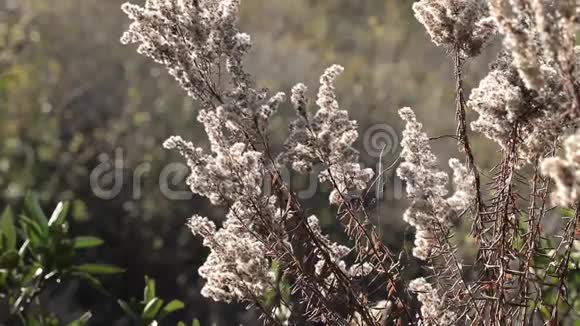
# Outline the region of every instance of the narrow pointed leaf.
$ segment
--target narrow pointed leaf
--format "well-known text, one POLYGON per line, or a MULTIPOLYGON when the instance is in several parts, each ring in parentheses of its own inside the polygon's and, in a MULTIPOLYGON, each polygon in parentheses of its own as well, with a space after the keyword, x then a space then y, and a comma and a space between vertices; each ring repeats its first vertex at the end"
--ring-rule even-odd
POLYGON ((81 237, 76 237, 74 240, 74 248, 77 249, 88 248, 100 246, 103 242, 104 241, 99 238, 88 236, 79 236, 81 237))
POLYGON ((129 317, 135 321, 138 321, 139 319, 139 318, 135 312, 133 310, 130 305, 126 301, 119 299, 117 301, 119 305, 122 309, 129 317))
POLYGON ((148 302, 143 311, 142 316, 146 321, 153 321, 159 312, 163 304, 163 300, 162 300, 158 298, 154 298, 148 302))
POLYGON ((75 266, 75 269, 79 271, 85 272, 91 274, 114 274, 123 273, 124 269, 117 267, 117 266, 101 264, 85 264, 81 265, 75 266))
POLYGON ((57 206, 53 212, 48 222, 49 227, 50 226, 54 224, 58 225, 63 223, 65 220, 67 213, 68 213, 69 205, 67 202, 59 202, 57 206))
POLYGON ((145 276, 145 285, 143 299, 144 297, 144 302, 148 302, 155 298, 156 294, 156 286, 155 281, 154 279, 147 276, 145 276))
POLYGON ((92 313, 89 311, 87 311, 76 320, 68 324, 68 326, 83 326, 87 324, 88 322, 92 317, 92 313))
POLYGON ((10 270, 15 268, 17 267, 20 260, 20 256, 19 256, 17 251, 13 249, 0 253, 0 269, 6 269, 10 270))
POLYGON ((48 220, 46 216, 42 210, 37 197, 35 193, 29 192, 25 198, 25 209, 29 217, 30 217, 39 223, 40 226, 44 229, 48 228, 48 220))
POLYGON ((93 276, 85 272, 72 272, 72 275, 79 278, 80 279, 87 282, 92 288, 105 295, 110 295, 110 294, 105 288, 100 281, 100 280, 93 276))
POLYGON ((175 299, 168 303, 163 309, 163 311, 167 314, 183 309, 185 306, 185 305, 182 301, 175 299))
POLYGON ((16 230, 15 228, 13 214, 9 207, 4 210, 4 211, 0 219, 0 230, 4 237, 6 246, 5 250, 15 249, 16 245, 16 230))

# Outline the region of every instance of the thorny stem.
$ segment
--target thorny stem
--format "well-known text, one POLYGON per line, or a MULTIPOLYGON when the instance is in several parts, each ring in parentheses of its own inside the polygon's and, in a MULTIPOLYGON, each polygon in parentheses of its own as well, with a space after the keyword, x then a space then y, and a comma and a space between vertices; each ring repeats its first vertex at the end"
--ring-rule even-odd
MULTIPOLYGON (((342 201, 346 209, 352 220, 356 222, 357 229, 361 230, 366 238, 369 242, 372 252, 372 253, 377 261, 381 266, 386 276, 392 285, 394 286, 396 281, 392 276, 389 269, 384 264, 384 260, 387 258, 392 261, 391 253, 382 243, 379 236, 373 228, 371 229, 372 234, 369 234, 367 230, 358 219, 356 215, 352 210, 348 201, 348 200, 340 190, 337 183, 332 174, 329 167, 327 170, 328 173, 334 188, 338 191, 342 201), (384 258, 381 258, 377 248, 385 249, 383 251, 384 258)), ((412 316, 406 303, 402 301, 401 297, 398 294, 395 298, 396 303, 401 305, 410 320, 411 320, 412 316)), ((395 295, 399 291, 395 288, 395 295)))
MULTIPOLYGON (((276 248, 284 250, 284 253, 279 258, 281 262, 285 261, 286 256, 292 257, 295 259, 285 263, 290 267, 295 267, 299 275, 306 275, 310 277, 302 267, 302 263, 297 261, 291 249, 288 248, 283 240, 279 238, 277 232, 269 227, 269 224, 263 217, 261 206, 256 203, 252 198, 250 198, 251 204, 257 215, 264 224, 262 226, 266 228, 269 235, 276 237, 275 242, 276 248)), ((239 215, 234 211, 232 211, 236 217, 248 232, 252 234, 259 241, 271 249, 272 249, 271 244, 268 240, 263 238, 257 233, 250 229, 239 215)), ((255 304, 270 319, 272 319, 268 312, 257 298, 251 293, 249 293, 252 297, 255 304)), ((317 250, 324 253, 324 249, 319 246, 325 245, 315 241, 319 240, 311 233, 315 244, 318 246, 317 250)), ((316 287, 309 286, 316 294, 318 298, 326 298, 316 287)), ((325 284, 320 282, 315 277, 309 281, 313 281, 325 289, 325 284)), ((330 259, 328 255, 325 255, 326 262, 330 265, 334 264, 330 259)), ((329 310, 329 314, 339 318, 335 321, 339 321, 341 317, 329 310)), ((339 267, 334 267, 336 271, 339 267)), ((238 177, 241 181, 241 178, 238 174, 238 177)), ((280 323, 277 319, 276 317, 276 322, 280 323)))
MULTIPOLYGON (((412 315, 408 309, 408 304, 402 300, 398 293, 399 292, 396 287, 396 280, 391 274, 391 269, 384 265, 385 259, 389 259, 393 264, 392 253, 382 243, 373 225, 371 223, 371 233, 362 225, 357 216, 350 206, 348 199, 341 190, 330 169, 331 162, 326 157, 317 147, 319 159, 328 166, 327 171, 328 174, 334 189, 338 192, 350 218, 356 225, 356 229, 360 231, 362 236, 368 241, 372 254, 375 258, 377 263, 380 264, 383 271, 395 290, 395 303, 400 304, 404 310, 409 319, 412 320, 412 315), (381 259, 381 254, 384 256, 381 259), (379 253, 380 248, 381 253, 379 253)), ((314 131, 310 128, 310 124, 307 119, 307 127, 313 138, 316 139, 314 131)), ((352 237, 353 232, 347 232, 350 238, 351 236, 357 245, 359 241, 356 236, 352 237)), ((349 228, 348 223, 345 227, 349 228)), ((408 288, 405 285, 404 288, 408 288)))
MULTIPOLYGON (((521 312, 525 323, 531 286, 539 286, 539 293, 535 297, 536 303, 543 299, 542 288, 548 275, 559 277, 559 282, 553 281, 548 286, 559 287, 550 322, 558 322, 558 303, 566 298, 566 277, 575 232, 580 222, 580 203, 576 205, 574 218, 567 223, 558 247, 549 258, 560 258, 558 267, 553 272, 551 264, 546 268, 542 280, 536 281, 534 258, 540 254, 542 234, 541 226, 542 218, 551 210, 545 208, 552 179, 539 177, 539 157, 534 161, 527 232, 522 235, 519 229, 521 212, 518 208, 519 201, 529 200, 517 193, 518 182, 527 186, 518 172, 520 136, 519 132, 525 133, 525 121, 510 123, 513 129, 502 155, 499 171, 492 181, 494 197, 490 201, 488 211, 482 197, 481 176, 487 177, 477 169, 468 134, 462 70, 464 64, 458 39, 453 50, 456 87, 455 112, 457 127, 455 139, 465 154, 465 165, 474 178, 475 197, 470 208, 474 216, 471 232, 478 246, 476 262, 483 265, 474 287, 469 287, 456 254, 458 248, 452 244, 452 229, 443 223, 435 223, 435 234, 441 251, 429 260, 434 268, 440 255, 447 265, 434 270, 440 287, 444 287, 443 281, 452 285, 445 295, 455 293, 461 282, 466 292, 459 292, 459 305, 467 307, 472 304, 478 317, 484 314, 491 319, 490 324, 513 323, 521 312), (525 238, 520 249, 514 246, 520 236, 525 238), (519 284, 511 285, 513 275, 519 275, 519 284), (469 293, 469 304, 461 300, 464 293, 469 293), (509 298, 512 292, 517 292, 516 298, 509 298), (477 306, 476 300, 483 300, 481 306, 477 306), (480 295, 475 298, 472 291, 480 295)), ((292 276, 297 279, 294 285, 302 292, 309 315, 342 322, 339 311, 322 292, 333 290, 348 296, 349 313, 359 312, 364 324, 375 324, 366 304, 367 294, 360 296, 351 286, 353 281, 333 260, 328 243, 311 228, 298 198, 284 182, 272 156, 268 141, 256 124, 257 136, 250 130, 242 128, 248 144, 256 151, 264 155, 261 159, 263 164, 262 177, 270 177, 280 208, 287 205, 282 217, 283 225, 279 228, 266 219, 268 213, 261 196, 239 200, 253 209, 257 216, 255 222, 264 224, 247 226, 237 212, 232 212, 253 237, 270 247, 269 259, 279 259, 287 264, 292 276), (328 285, 313 269, 313 262, 320 258, 326 263, 337 284, 328 285), (263 148, 257 149, 253 141, 263 148)), ((377 274, 385 273, 392 283, 399 278, 399 264, 387 247, 383 245, 369 218, 364 202, 360 197, 353 200, 340 187, 343 183, 331 172, 329 160, 321 154, 321 161, 329 166, 327 170, 331 183, 342 201, 337 216, 347 229, 347 234, 355 243, 354 248, 358 250, 357 262, 371 259, 377 274)), ((205 106, 214 108, 225 103, 227 96, 221 90, 221 65, 224 52, 218 51, 217 67, 213 59, 198 57, 192 61, 175 58, 187 73, 195 74, 196 79, 201 79, 203 86, 191 90, 205 106), (217 86, 214 80, 217 68, 217 86)), ((558 63, 562 78, 559 92, 566 94, 573 102, 559 121, 576 122, 580 115, 580 91, 575 83, 576 64, 569 59, 558 63)), ((511 32, 527 33, 526 27, 537 28, 528 7, 530 1, 518 0, 509 2, 503 1, 488 1, 491 7, 500 13, 501 5, 513 6, 517 14, 528 16, 523 26, 509 26, 497 12, 495 19, 511 32)), ((280 321, 248 290, 249 294, 272 324, 282 325, 280 321)), ((399 297, 395 290, 395 297, 408 314, 406 284, 399 297)), ((190 43, 182 32, 180 23, 177 19, 172 26, 184 44, 190 43)), ((467 308, 457 319, 467 319, 467 308)), ((193 0, 193 5, 199 9, 199 1, 193 0)), ((487 322, 480 318, 475 323, 487 322)))
MULTIPOLYGON (((270 153, 267 151, 267 155, 272 161, 272 166, 275 171, 274 172, 270 171, 272 180, 276 178, 279 182, 273 185, 276 189, 280 202, 287 201, 290 209, 290 207, 294 208, 295 213, 301 214, 299 204, 293 193, 289 191, 283 182, 280 172, 276 169, 270 153)), ((333 272, 338 279, 344 280, 346 277, 334 263, 327 252, 324 244, 320 242, 308 225, 305 221, 305 217, 302 216, 298 226, 307 230, 307 234, 317 250, 321 253, 326 263, 332 268, 333 272)), ((290 263, 288 267, 294 266, 299 269, 297 277, 299 279, 301 274, 309 277, 314 277, 315 281, 323 287, 325 287, 322 280, 321 282, 308 272, 301 267, 303 262, 299 262, 295 263, 290 263)), ((362 314, 364 319, 370 321, 370 317, 359 302, 358 306, 362 314)), ((253 144, 249 135, 244 130, 244 135, 254 150, 257 150, 253 144)), ((291 257, 295 256, 291 250, 287 250, 286 254, 290 254, 291 257)), ((325 298, 325 296, 321 293, 317 293, 318 298, 325 298)), ((278 239, 279 242, 285 246, 282 240, 278 239)), ((265 143, 266 148, 269 146, 265 143)), ((356 300, 356 296, 352 298, 356 300)), ((317 291, 317 290, 314 286, 314 290, 317 291)), ((348 290, 351 287, 347 287, 348 290)))
MULTIPOLYGON (((479 238, 478 235, 483 231, 483 226, 480 213, 483 208, 482 204, 481 185, 480 176, 477 168, 475 164, 474 156, 471 148, 471 144, 467 132, 466 109, 466 104, 464 96, 463 81, 463 62, 458 44, 454 52, 454 71, 456 83, 456 115, 457 127, 456 134, 459 144, 462 148, 465 155, 467 169, 473 174, 474 180, 475 197, 474 202, 474 210, 475 215, 471 233, 476 236, 475 239, 479 238)), ((477 316, 480 316, 479 308, 473 300, 474 295, 461 274, 461 270, 454 256, 454 261, 457 266, 459 275, 461 275, 463 284, 468 292, 477 316)))
POLYGON ((567 295, 565 285, 566 279, 568 272, 568 267, 572 251, 573 243, 575 239, 575 233, 578 228, 580 219, 580 203, 578 203, 575 208, 575 212, 573 217, 567 224, 562 242, 566 247, 565 253, 556 272, 560 280, 558 287, 558 293, 551 316, 551 322, 558 322, 558 305, 561 299, 567 300, 567 295))
MULTIPOLYGON (((259 126, 255 125, 257 131, 258 129, 258 134, 265 149, 266 154, 270 161, 271 166, 274 170, 272 178, 277 178, 280 182, 274 186, 279 188, 278 191, 286 194, 289 206, 294 207, 297 213, 301 210, 299 206, 299 202, 292 192, 288 190, 284 184, 279 171, 276 166, 269 149, 269 145, 264 136, 259 130, 259 126)), ((336 277, 346 283, 350 284, 348 278, 340 269, 337 265, 333 263, 326 249, 324 244, 317 238, 307 223, 304 222, 306 216, 302 216, 302 220, 301 225, 305 228, 313 243, 317 245, 319 251, 325 260, 325 263, 329 265, 336 277)), ((346 289, 354 302, 356 302, 357 309, 367 324, 371 325, 373 324, 371 315, 358 300, 355 294, 350 291, 350 286, 346 286, 346 289)), ((244 133, 246 138, 253 148, 255 148, 249 135, 245 132, 244 133)))
POLYGON ((576 86, 574 82, 575 80, 574 73, 576 69, 575 65, 568 62, 564 66, 561 62, 559 65, 562 71, 565 78, 563 80, 563 85, 566 91, 572 98, 573 102, 568 114, 572 119, 576 119, 580 118, 580 92, 576 86))
POLYGON ((474 156, 471 147, 470 141, 467 133, 466 110, 466 104, 464 96, 463 81, 463 76, 462 72, 463 62, 459 49, 457 47, 454 53, 454 70, 456 81, 456 106, 457 136, 459 143, 465 154, 467 168, 470 170, 474 177, 474 187, 476 192, 474 214, 475 212, 475 220, 473 224, 472 234, 477 235, 482 231, 483 227, 480 211, 484 210, 481 192, 481 184, 479 172, 475 164, 474 156))
MULTIPOLYGON (((526 240, 522 246, 522 250, 526 250, 527 254, 525 263, 521 269, 524 273, 520 280, 523 284, 522 289, 523 291, 521 299, 524 302, 528 300, 529 293, 530 271, 534 258, 537 253, 537 249, 541 235, 541 222, 546 213, 546 208, 548 196, 552 182, 550 178, 546 179, 542 179, 539 175, 539 157, 534 161, 534 171, 531 195, 532 199, 529 210, 528 223, 528 231, 526 235, 526 240), (536 209, 536 198, 540 195, 540 207, 536 209), (543 181, 543 187, 538 190, 538 182, 543 181), (537 210, 539 210, 539 214, 535 215, 537 210), (542 192, 538 195, 538 191, 542 192)), ((527 315, 528 305, 526 304, 522 310, 522 321, 525 325, 527 315)), ((554 156, 557 142, 555 142, 552 150, 548 156, 554 156)), ((531 320, 527 323, 532 324, 531 320)), ((538 299, 536 295, 536 304, 538 299)))

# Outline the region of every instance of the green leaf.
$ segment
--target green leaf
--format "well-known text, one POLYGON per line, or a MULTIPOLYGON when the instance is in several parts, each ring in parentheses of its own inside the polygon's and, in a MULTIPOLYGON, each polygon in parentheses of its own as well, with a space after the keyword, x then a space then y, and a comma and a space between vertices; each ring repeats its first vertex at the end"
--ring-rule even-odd
POLYGON ((99 280, 93 276, 85 272, 72 272, 71 274, 76 277, 77 277, 82 280, 88 282, 91 287, 96 290, 105 295, 110 295, 110 294, 105 288, 99 280))
POLYGON ((77 319, 74 321, 68 324, 68 326, 83 326, 87 324, 88 322, 92 317, 92 313, 89 311, 87 311, 77 319))
POLYGON ((575 211, 570 209, 562 208, 561 210, 561 214, 563 218, 571 218, 575 216, 575 211))
POLYGON ((185 306, 185 305, 182 301, 175 299, 170 302, 164 307, 163 311, 165 311, 168 313, 183 309, 185 306))
POLYGON ((43 274, 43 269, 41 265, 38 263, 34 263, 33 265, 29 267, 27 271, 25 272, 23 277, 21 281, 21 283, 26 285, 27 283, 31 282, 38 277, 43 274))
POLYGON ((540 313, 544 319, 544 320, 548 320, 551 318, 551 314, 547 307, 544 305, 540 303, 537 307, 540 313))
POLYGON ((163 309, 160 315, 159 314, 159 319, 161 319, 165 317, 173 312, 183 309, 186 305, 181 301, 176 299, 171 301, 163 308, 163 309))
POLYGON ((8 272, 9 271, 0 269, 0 289, 5 289, 5 288, 7 285, 8 272))
POLYGON ((29 314, 26 319, 26 326, 41 326, 41 324, 39 320, 34 316, 30 314, 29 314))
POLYGON ((69 203, 65 202, 59 202, 57 206, 53 212, 48 222, 49 227, 50 226, 54 224, 57 225, 64 223, 66 217, 68 212, 69 207, 69 203))
POLYGON ((91 274, 114 274, 123 273, 125 270, 116 266, 111 265, 99 264, 84 264, 73 267, 77 270, 91 274))
POLYGON ((139 318, 130 305, 126 301, 119 299, 117 301, 119 305, 122 309, 129 317, 135 321, 138 321, 139 319, 139 318))
POLYGON ((275 282, 278 282, 281 273, 280 272, 280 265, 277 261, 273 260, 271 266, 271 270, 273 274, 274 276, 275 274, 275 282))
POLYGON ((200 322, 197 318, 193 320, 192 325, 193 326, 201 326, 201 323, 200 322))
POLYGON ((148 302, 155 298, 156 294, 156 286, 155 281, 154 279, 147 276, 145 276, 145 285, 143 299, 144 297, 144 302, 148 302))
POLYGON ((36 221, 25 216, 20 216, 20 222, 21 226, 24 231, 26 237, 32 247, 38 247, 46 237, 48 230, 42 228, 40 224, 36 221))
POLYGON ((79 249, 95 247, 102 245, 104 241, 99 238, 88 236, 80 236, 73 239, 74 244, 73 245, 75 249, 79 249))
POLYGON ((32 192, 28 192, 25 198, 25 210, 30 217, 39 223, 40 226, 44 229, 48 229, 48 220, 41 208, 37 195, 32 192))
POLYGON ((186 324, 184 322, 180 321, 177 323, 177 326, 186 326, 186 324))
POLYGON ((5 240, 6 250, 15 249, 16 245, 16 232, 14 224, 14 220, 12 212, 10 208, 11 207, 7 207, 0 218, 0 230, 3 235, 5 240))
POLYGON ((157 315, 159 312, 163 304, 163 300, 162 300, 158 298, 154 298, 148 302, 145 307, 142 313, 142 317, 148 322, 154 320, 157 315))
POLYGON ((19 255, 23 256, 26 250, 30 244, 30 240, 28 239, 25 240, 25 241, 19 249, 18 251, 19 255))
POLYGON ((288 281, 284 278, 283 277, 280 283, 280 290, 282 298, 284 301, 288 302, 291 300, 291 296, 292 290, 290 285, 288 281))
POLYGON ((263 297, 265 304, 269 307, 275 305, 276 302, 275 301, 277 297, 277 290, 274 288, 270 288, 264 293, 263 297))
POLYGON ((19 256, 17 251, 13 249, 0 254, 0 269, 6 269, 10 270, 15 268, 17 267, 20 260, 20 256, 19 256))

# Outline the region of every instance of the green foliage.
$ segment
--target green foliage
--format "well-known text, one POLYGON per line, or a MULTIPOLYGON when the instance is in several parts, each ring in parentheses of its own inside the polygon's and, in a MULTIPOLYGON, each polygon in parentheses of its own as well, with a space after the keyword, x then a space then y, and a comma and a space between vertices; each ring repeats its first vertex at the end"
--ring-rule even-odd
POLYGON ((292 303, 290 282, 286 279, 282 270, 281 270, 278 262, 273 261, 271 267, 272 274, 274 275, 274 287, 268 290, 264 295, 263 300, 267 308, 276 313, 276 318, 279 320, 286 320, 289 318, 290 306, 291 301, 292 303))
POLYGON ((181 300, 174 299, 165 304, 165 300, 156 297, 156 289, 155 280, 145 275, 145 283, 143 299, 139 301, 133 297, 129 302, 118 300, 118 304, 131 319, 134 325, 156 325, 170 314, 182 309, 186 306, 184 304, 181 300))
MULTIPOLYGON (((33 313, 29 313, 21 319, 22 324, 26 326, 54 326, 65 325, 61 323, 58 318, 51 314, 52 315, 45 316, 33 313)), ((80 316, 73 321, 67 324, 65 326, 82 326, 87 325, 90 320, 92 316, 91 312, 85 312, 80 316)))
MULTIPOLYGON (((198 319, 195 319, 193 320, 191 325, 194 326, 201 326, 201 324, 198 319)), ((187 326, 185 322, 179 321, 177 325, 178 326, 187 326)))
MULTIPOLYGON (((5 210, 0 219, 0 297, 9 305, 9 313, 26 325, 59 325, 58 319, 51 315, 45 316, 42 311, 42 306, 39 297, 51 283, 58 284, 67 279, 76 278, 83 280, 89 280, 92 285, 102 290, 102 285, 95 275, 120 273, 124 270, 114 266, 95 264, 84 264, 79 262, 78 255, 79 250, 100 246, 104 242, 96 237, 74 237, 70 234, 67 219, 68 203, 59 203, 50 215, 45 214, 35 194, 30 192, 25 198, 23 212, 16 218, 9 207, 5 210)), ((87 312, 68 325, 75 326, 85 325, 91 317, 91 313, 87 312)))

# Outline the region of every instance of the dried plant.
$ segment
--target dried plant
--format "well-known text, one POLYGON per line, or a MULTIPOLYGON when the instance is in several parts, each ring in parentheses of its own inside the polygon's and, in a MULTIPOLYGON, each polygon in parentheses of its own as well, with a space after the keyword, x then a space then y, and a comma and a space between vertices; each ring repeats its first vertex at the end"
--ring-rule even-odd
POLYGON ((139 52, 164 65, 191 97, 202 103, 197 119, 203 124, 211 145, 207 151, 175 135, 165 142, 165 147, 178 150, 186 159, 192 173, 187 181, 193 192, 229 209, 221 229, 205 217, 194 216, 188 224, 194 234, 202 237, 211 254, 198 272, 207 281, 201 293, 217 301, 237 301, 256 306, 266 324, 384 325, 391 324, 453 325, 458 324, 497 325, 560 324, 577 318, 578 290, 569 288, 573 274, 578 275, 577 235, 580 203, 580 132, 575 135, 580 115, 580 85, 578 81, 578 56, 575 41, 580 5, 576 0, 421 0, 412 5, 418 19, 425 27, 435 44, 446 49, 455 67, 457 140, 465 162, 453 158, 449 163, 453 171, 453 193, 448 195, 449 181, 430 148, 430 140, 410 108, 399 110, 407 125, 403 135, 401 161, 397 174, 405 181, 410 204, 403 219, 416 230, 413 254, 428 267, 425 277, 407 281, 406 262, 382 244, 378 230, 369 217, 369 190, 383 172, 363 167, 353 146, 358 137, 357 125, 339 105, 333 84, 344 68, 334 64, 321 77, 314 115, 310 113, 306 86, 298 83, 292 90, 291 99, 296 115, 281 153, 274 153, 268 138, 268 124, 286 98, 284 92, 268 97, 268 90, 257 88, 242 62, 251 45, 250 37, 236 28, 240 0, 147 0, 144 8, 126 3, 123 8, 133 22, 121 41, 139 44, 139 52), (350 240, 350 246, 331 241, 281 175, 287 166, 301 173, 315 173, 319 181, 332 187, 329 201, 350 240), (488 74, 466 100, 463 83, 463 63, 479 54, 493 37, 503 40, 503 46, 488 74), (481 171, 476 162, 465 111, 472 110, 480 114, 470 128, 497 143, 501 158, 491 171, 481 171), (267 295, 280 288, 281 281, 289 285, 292 292, 273 303, 267 295), (559 218, 557 207, 565 216, 554 230, 546 231, 545 223, 559 218), (466 239, 474 245, 474 257, 457 246, 466 239), (566 151, 564 158, 554 158, 562 141, 566 151))

